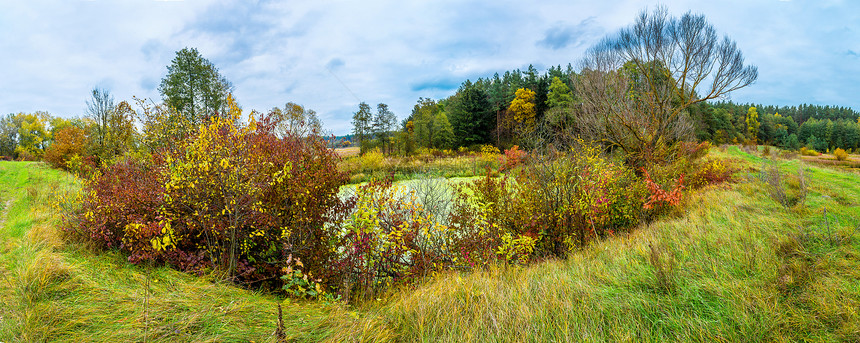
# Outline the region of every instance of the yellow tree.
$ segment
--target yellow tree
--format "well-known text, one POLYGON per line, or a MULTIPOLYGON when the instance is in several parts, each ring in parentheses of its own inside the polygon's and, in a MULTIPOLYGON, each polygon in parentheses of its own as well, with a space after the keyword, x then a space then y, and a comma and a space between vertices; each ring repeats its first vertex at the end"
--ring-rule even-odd
POLYGON ((757 135, 759 130, 760 124, 758 120, 758 116, 757 111, 755 107, 750 107, 747 114, 746 118, 746 122, 747 126, 748 136, 750 140, 753 144, 757 144, 757 135))
POLYGON ((513 113, 511 126, 522 135, 526 135, 532 132, 535 126, 535 116, 536 114, 534 100, 535 96, 535 92, 526 88, 520 88, 515 93, 515 98, 512 100, 508 110, 513 113))
POLYGON ((51 138, 47 125, 50 121, 51 116, 46 112, 37 112, 32 114, 20 113, 16 115, 15 122, 20 123, 17 129, 18 139, 17 146, 15 151, 19 157, 28 160, 41 158, 51 138))

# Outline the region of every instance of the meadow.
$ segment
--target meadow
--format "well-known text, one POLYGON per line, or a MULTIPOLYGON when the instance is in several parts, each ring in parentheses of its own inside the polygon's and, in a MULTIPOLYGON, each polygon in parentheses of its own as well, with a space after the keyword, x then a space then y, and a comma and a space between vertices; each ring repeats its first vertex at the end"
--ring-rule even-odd
POLYGON ((0 162, 0 186, 3 209, 0 254, 0 342, 34 341, 263 342, 277 340, 278 304, 282 304, 282 339, 294 341, 694 341, 810 341, 835 342, 860 340, 860 177, 857 173, 792 159, 771 159, 730 146, 726 151, 712 150, 711 155, 732 160, 741 166, 732 183, 710 187, 683 199, 682 211, 626 233, 596 241, 569 255, 566 260, 554 259, 523 266, 501 264, 470 272, 445 272, 418 283, 394 289, 377 300, 353 305, 336 302, 299 300, 240 288, 213 275, 197 277, 163 266, 133 265, 118 251, 97 252, 84 242, 65 239, 59 230, 55 199, 80 186, 72 176, 37 162, 0 162))

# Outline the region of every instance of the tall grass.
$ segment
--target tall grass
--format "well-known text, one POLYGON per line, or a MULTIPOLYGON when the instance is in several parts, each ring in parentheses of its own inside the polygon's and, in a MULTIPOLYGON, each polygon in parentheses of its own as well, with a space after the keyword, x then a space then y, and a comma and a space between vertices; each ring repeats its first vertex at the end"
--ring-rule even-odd
MULTIPOLYGON (((686 200, 687 214, 663 220, 625 236, 612 238, 592 245, 562 261, 551 261, 528 267, 497 267, 470 274, 451 273, 412 290, 401 292, 389 302, 365 314, 376 323, 337 334, 335 340, 374 334, 382 327, 395 333, 399 341, 476 341, 499 342, 544 341, 692 341, 697 342, 860 341, 860 233, 855 231, 860 222, 860 208, 843 205, 827 194, 841 189, 847 197, 860 198, 859 181, 840 172, 803 165, 791 160, 782 166, 784 173, 808 170, 810 192, 804 209, 786 208, 769 196, 764 182, 754 180, 697 194, 686 200)), ((726 155, 749 161, 747 169, 761 165, 761 158, 732 149, 726 155)))
POLYGON ((736 184, 707 189, 684 199, 686 212, 621 235, 593 243, 562 260, 553 260, 525 267, 497 266, 470 273, 442 273, 418 286, 399 290, 389 297, 352 307, 339 304, 292 302, 214 282, 214 278, 198 278, 161 267, 152 268, 129 265, 119 253, 95 254, 79 244, 63 242, 57 235, 54 216, 44 204, 52 181, 72 183, 35 165, 0 163, 0 201, 11 200, 6 221, 0 228, 0 341, 227 341, 274 341, 278 302, 284 303, 283 317, 287 341, 385 341, 480 342, 597 341, 660 342, 666 341, 725 342, 860 341, 860 186, 857 175, 791 160, 765 165, 761 157, 732 148, 711 153, 735 160, 750 177, 739 177, 736 184), (788 208, 767 189, 776 185, 760 178, 762 164, 787 177, 803 170, 807 190, 804 202, 788 208), (25 187, 36 184, 34 197, 25 187))

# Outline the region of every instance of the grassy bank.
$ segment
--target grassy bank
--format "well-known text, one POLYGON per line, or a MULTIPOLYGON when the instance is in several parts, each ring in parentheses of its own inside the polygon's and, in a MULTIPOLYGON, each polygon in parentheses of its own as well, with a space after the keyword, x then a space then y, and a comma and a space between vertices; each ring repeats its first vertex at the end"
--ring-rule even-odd
MULTIPOLYGON (((64 243, 58 228, 58 219, 49 205, 60 189, 79 187, 69 174, 46 168, 45 164, 22 162, 0 162, 0 203, 7 204, 0 231, 0 330, 0 342, 124 342, 137 341, 160 342, 260 342, 273 341, 277 322, 277 305, 282 299, 241 289, 218 281, 213 277, 198 278, 164 267, 147 268, 132 265, 116 252, 96 253, 77 243, 64 243)), ((327 312, 315 305, 285 304, 284 319, 288 337, 314 340, 318 333, 307 330, 313 318, 320 318, 327 312)))
POLYGON ((713 154, 737 160, 741 168, 735 184, 708 189, 685 198, 685 213, 591 245, 562 261, 549 261, 526 267, 498 267, 474 273, 448 273, 415 288, 399 290, 389 298, 355 307, 292 301, 237 288, 211 277, 198 278, 161 267, 149 268, 130 265, 118 253, 95 253, 77 243, 65 243, 58 233, 56 217, 48 205, 54 193, 51 188, 76 188, 74 181, 67 175, 36 163, 0 162, 0 203, 6 204, 0 234, 0 324, 0 341, 194 341, 258 342, 275 340, 278 302, 283 303, 286 338, 298 341, 487 341, 491 342, 564 341, 822 342, 860 341, 860 231, 860 178, 857 174, 795 160, 766 161, 763 157, 733 149, 713 154), (795 195, 803 184, 806 197, 787 206, 777 198, 774 184, 795 195), (776 166, 784 180, 774 183, 765 172, 776 166))

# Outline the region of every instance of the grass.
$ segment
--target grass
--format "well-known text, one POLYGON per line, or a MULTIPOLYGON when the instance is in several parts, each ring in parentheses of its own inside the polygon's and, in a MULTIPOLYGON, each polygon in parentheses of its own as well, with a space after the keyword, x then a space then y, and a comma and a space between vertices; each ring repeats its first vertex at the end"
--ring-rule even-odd
MULTIPOLYGON (((448 274, 411 291, 401 292, 386 304, 367 312, 366 317, 377 318, 372 325, 340 334, 339 338, 362 337, 385 328, 404 341, 477 341, 500 342, 540 341, 692 341, 696 342, 851 341, 860 341, 860 232, 854 230, 860 223, 860 210, 855 203, 843 203, 831 194, 839 191, 844 199, 860 199, 860 183, 857 177, 837 170, 808 166, 795 160, 782 163, 784 173, 794 172, 801 166, 807 170, 809 193, 805 207, 787 209, 769 197, 760 181, 744 182, 728 188, 714 188, 687 198, 688 212, 681 217, 663 220, 624 236, 593 244, 563 261, 551 261, 523 268, 500 267, 472 274, 448 274)), ((741 160, 752 173, 763 162, 761 157, 732 148, 721 155, 741 160)))
MULTIPOLYGON (((49 205, 54 189, 78 187, 73 178, 65 173, 50 169, 42 163, 18 162, 0 162, 0 201, 10 204, 0 227, 0 316, 0 342, 82 342, 86 341, 109 342, 132 341, 161 342, 259 342, 274 341, 273 334, 277 325, 277 305, 282 299, 220 283, 211 278, 199 278, 164 267, 135 266, 126 262, 125 258, 116 252, 96 253, 77 243, 65 243, 59 231, 57 219, 49 205)), ((326 315, 327 310, 316 304, 284 304, 284 319, 288 337, 310 341, 317 340, 319 332, 306 330, 326 315)))
POLYGON ((562 260, 548 261, 525 267, 499 266, 473 273, 446 273, 418 286, 398 291, 388 298, 354 307, 285 300, 159 267, 130 266, 117 252, 96 254, 78 244, 57 238, 55 217, 45 205, 52 182, 73 185, 64 174, 49 170, 38 164, 0 163, 0 200, 13 199, 6 222, 0 227, 0 298, 6 306, 0 307, 0 341, 274 341, 277 303, 284 303, 284 322, 288 339, 299 341, 344 341, 521 342, 554 341, 825 342, 860 341, 860 231, 860 178, 855 174, 794 159, 775 162, 785 175, 795 175, 802 167, 808 191, 804 202, 790 208, 771 198, 767 183, 759 181, 764 158, 732 148, 711 154, 736 160, 742 167, 736 184, 710 188, 685 198, 685 213, 591 245, 562 260), (35 187, 35 198, 26 188, 35 187))

